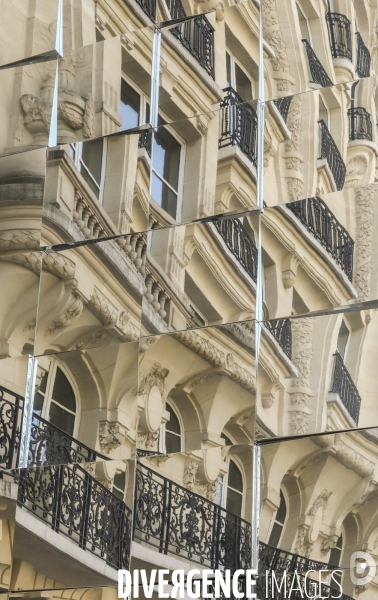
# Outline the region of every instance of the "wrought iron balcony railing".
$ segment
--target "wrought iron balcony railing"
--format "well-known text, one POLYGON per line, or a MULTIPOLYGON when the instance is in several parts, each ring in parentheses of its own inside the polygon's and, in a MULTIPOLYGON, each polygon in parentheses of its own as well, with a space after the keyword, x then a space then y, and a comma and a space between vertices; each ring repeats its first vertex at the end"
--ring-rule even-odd
POLYGON ((55 465, 61 464, 93 462, 97 460, 109 460, 109 458, 98 453, 44 419, 34 412, 31 430, 29 448, 28 463, 30 466, 55 465))
POLYGON ((256 168, 257 160, 257 145, 258 125, 257 114, 253 107, 248 103, 244 103, 240 97, 232 87, 224 88, 225 96, 220 106, 221 109, 220 113, 221 125, 220 123, 221 134, 218 147, 221 148, 234 145, 237 145, 253 164, 256 168))
POLYGON ((81 548, 94 554, 116 569, 128 569, 129 565, 132 530, 132 511, 123 502, 97 481, 80 465, 59 465, 46 467, 22 469, 18 477, 18 504, 31 512, 55 531, 67 536, 81 548))
POLYGON ((305 227, 308 232, 312 234, 335 260, 347 276, 350 281, 352 281, 353 273, 353 260, 354 242, 345 228, 339 222, 322 199, 319 197, 314 197, 286 204, 286 207, 290 209, 305 227))
POLYGON ((290 319, 274 319, 276 320, 265 321, 265 325, 266 327, 274 337, 283 351, 289 359, 291 359, 292 353, 292 336, 291 323, 290 319))
MULTIPOLYGON (((199 15, 171 29, 171 32, 190 53, 214 80, 215 75, 214 70, 214 29, 208 20, 205 15, 199 15)), ((179 14, 181 12, 178 7, 175 11, 179 14)), ((178 5, 178 0, 175 0, 175 5, 178 5)), ((185 12, 182 8, 183 16, 185 16, 185 12)))
POLYGON ((273 101, 280 113, 285 122, 287 121, 289 111, 291 103, 293 96, 286 96, 286 97, 278 99, 273 101))
POLYGON ((326 16, 330 40, 332 58, 345 58, 351 61, 352 57, 351 22, 345 15, 338 13, 328 13, 326 16))
POLYGON ((319 121, 321 139, 320 154, 320 159, 326 159, 334 179, 337 190, 343 189, 346 173, 346 167, 344 162, 335 142, 332 137, 326 124, 323 120, 319 121))
POLYGON ((142 9, 145 13, 151 20, 155 22, 156 18, 156 0, 137 0, 137 2, 142 9))
POLYGON ((213 569, 224 568, 232 570, 250 568, 251 560, 251 526, 248 522, 224 509, 218 505, 155 472, 146 466, 139 464, 136 473, 136 483, 134 511, 134 538, 149 544, 165 554, 172 554, 213 569))
POLYGON ((257 249, 253 241, 247 234, 243 226, 238 219, 222 219, 214 221, 214 224, 231 252, 237 259, 241 265, 254 282, 257 283, 257 274, 258 254, 257 249))
POLYGON ((24 399, 23 397, 0 385, 0 470, 9 470, 17 467, 21 432, 22 418, 24 399))
POLYGON ((345 366, 342 358, 337 349, 334 355, 334 367, 333 371, 332 384, 330 392, 338 394, 344 406, 354 421, 356 425, 358 425, 361 402, 361 397, 348 371, 345 366))
POLYGON ((151 159, 152 151, 152 140, 153 136, 152 134, 152 130, 145 130, 147 131, 142 131, 139 136, 138 147, 140 148, 144 148, 151 159))
MULTIPOLYGON (((340 567, 326 563, 310 559, 303 556, 282 550, 268 545, 260 541, 259 544, 259 572, 263 575, 257 578, 257 592, 260 593, 259 597, 264 598, 277 598, 277 600, 285 600, 284 589, 280 591, 275 589, 273 595, 271 589, 267 590, 265 588, 267 579, 265 576, 266 572, 275 572, 279 584, 279 574, 286 571, 287 579, 287 589, 290 589, 291 582, 295 572, 297 572, 303 590, 305 584, 309 585, 308 592, 308 598, 314 595, 313 582, 304 575, 311 570, 316 571, 333 571, 340 567)), ((322 594, 318 597, 331 598, 338 598, 341 600, 353 600, 345 594, 340 595, 340 591, 332 588, 325 584, 321 585, 322 594)), ((295 587, 289 597, 295 600, 303 599, 303 595, 300 591, 296 592, 295 587)), ((271 584, 270 577, 267 581, 271 584)))
POLYGON ((359 32, 356 32, 357 46, 357 57, 356 72, 358 77, 362 78, 369 77, 370 75, 371 56, 369 50, 364 43, 362 38, 359 32))
POLYGON ((349 136, 350 140, 363 140, 363 139, 372 141, 373 138, 371 117, 364 107, 356 107, 348 109, 349 125, 349 136))
POLYGON ((305 45, 312 82, 317 84, 323 87, 328 87, 333 85, 333 84, 327 73, 317 57, 313 49, 308 40, 304 39, 302 41, 305 45))

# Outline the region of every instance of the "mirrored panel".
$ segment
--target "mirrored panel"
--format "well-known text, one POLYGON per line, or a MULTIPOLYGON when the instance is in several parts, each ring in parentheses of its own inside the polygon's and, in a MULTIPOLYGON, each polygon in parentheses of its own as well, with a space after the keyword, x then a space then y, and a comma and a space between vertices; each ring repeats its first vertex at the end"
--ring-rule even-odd
POLYGON ((310 317, 271 320, 263 323, 259 362, 257 420, 261 438, 320 433, 332 430, 343 430, 378 425, 378 413, 376 401, 375 365, 376 309, 310 317))
POLYGON ((48 60, 48 56, 53 54, 56 47, 57 27, 59 0, 26 0, 22 1, 6 0, 1 0, 0 7, 2 18, 2 27, 0 37, 0 67, 24 60, 48 60), (15 27, 17 23, 17 35, 15 35, 15 27))
POLYGON ((17 250, 17 243, 24 245, 30 241, 34 244, 33 235, 26 230, 19 230, 4 236, 4 245, 9 247, 0 253, 0 278, 1 282, 0 295, 0 307, 1 321, 0 330, 1 348, 0 355, 2 359, 24 355, 32 354, 34 346, 39 294, 40 276, 42 260, 42 253, 35 251, 25 252, 17 250), (12 249, 12 241, 16 247, 12 249))
POLYGON ((153 137, 150 210, 150 226, 154 228, 181 223, 188 223, 216 215, 232 215, 257 210, 256 185, 257 145, 257 115, 255 102, 240 104, 229 99, 222 109, 199 117, 159 126, 153 137))
POLYGON ((256 383, 255 338, 253 320, 229 325, 188 330, 172 334, 141 338, 140 349, 138 401, 140 415, 138 430, 138 451, 149 454, 200 450, 212 447, 222 447, 225 443, 240 444, 253 442, 256 383))
POLYGON ((149 233, 149 246, 147 251, 146 274, 145 284, 147 289, 143 301, 143 326, 147 333, 161 333, 174 330, 184 330, 191 327, 201 327, 231 322, 239 322, 254 318, 255 312, 258 253, 258 212, 238 218, 199 222, 188 225, 154 230, 149 233))
POLYGON ((70 465, 60 465, 21 469, 17 475, 18 491, 14 530, 13 561, 11 591, 31 591, 44 589, 107 586, 116 586, 118 569, 129 569, 132 526, 135 465, 134 459, 70 465))
POLYGON ((10 251, 30 251, 38 249, 40 244, 42 221, 42 209, 45 190, 46 168, 46 152, 45 148, 34 150, 0 158, 0 252, 2 256, 10 251))
POLYGON ((178 569, 228 569, 233 572, 238 569, 249 569, 251 562, 252 467, 253 459, 253 445, 236 445, 199 451, 138 458, 135 485, 133 564, 138 568, 150 569, 152 564, 155 568, 178 569))
POLYGON ((138 383, 138 342, 59 353, 38 357, 38 362, 30 438, 28 464, 34 466, 91 462, 95 460, 116 459, 129 459, 135 455, 136 432, 138 413, 136 394, 138 383))
MULTIPOLYGON (((58 144, 71 144, 120 132, 149 122, 149 109, 151 86, 151 75, 153 27, 145 27, 126 36, 120 36, 85 46, 67 54, 59 60, 58 117, 58 144), (137 86, 138 91, 130 90, 129 80, 137 86)), ((97 172, 101 172, 101 161, 96 160, 98 149, 87 165, 87 169, 93 169, 92 177, 96 178, 97 172)))
POLYGON ((328 194, 376 182, 376 155, 377 133, 375 125, 377 118, 375 102, 375 77, 370 77, 351 84, 339 85, 320 90, 288 97, 284 99, 266 103, 265 116, 265 135, 264 156, 265 175, 264 198, 266 206, 272 206, 315 196, 328 194))
POLYGON ((375 29, 375 10, 367 4, 350 0, 333 0, 327 3, 320 0, 301 0, 297 2, 270 0, 264 0, 262 7, 264 43, 265 91, 266 99, 285 98, 289 95, 328 87, 340 83, 347 83, 374 75, 377 40, 375 29))
POLYGON ((290 588, 297 588, 296 594, 300 597, 299 588, 304 597, 353 599, 378 597, 376 571, 377 558, 376 540, 378 523, 376 497, 377 441, 377 429, 370 429, 351 433, 335 434, 274 443, 262 447, 259 577, 260 598, 268 597, 287 598, 290 588), (273 575, 282 589, 278 592, 273 575))
POLYGON ((2 90, 0 109, 1 119, 0 140, 0 156, 30 151, 34 149, 48 146, 50 129, 54 121, 52 113, 57 67, 57 61, 50 61, 0 70, 0 86, 2 90))
POLYGON ((17 508, 18 488, 17 479, 14 478, 11 472, 1 471, 0 488, 0 512, 1 534, 0 546, 1 556, 1 567, 0 592, 4 600, 7 600, 9 591, 11 587, 14 538, 14 532, 15 516, 17 508))
POLYGON ((351 307, 358 303, 377 300, 375 248, 376 238, 377 184, 364 187, 354 187, 332 195, 319 196, 273 208, 265 209, 262 218, 262 232, 264 292, 264 318, 277 318, 321 310, 330 310, 340 307, 351 307))
MULTIPOLYGON (((140 253, 141 249, 138 243, 138 252, 133 253, 134 263, 130 258, 122 238, 120 245, 116 240, 92 243, 59 252, 53 250, 43 253, 41 284, 35 351, 36 355, 112 345, 137 340, 139 336, 144 280, 142 265, 143 261, 136 258, 140 253)), ((140 237, 143 247, 143 236, 140 237)))

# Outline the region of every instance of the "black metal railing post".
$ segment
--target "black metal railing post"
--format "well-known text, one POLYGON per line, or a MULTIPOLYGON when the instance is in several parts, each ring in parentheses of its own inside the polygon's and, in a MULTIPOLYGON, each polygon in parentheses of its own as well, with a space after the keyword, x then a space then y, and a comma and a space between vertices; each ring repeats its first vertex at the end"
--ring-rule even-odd
POLYGON ((152 130, 145 130, 147 131, 142 131, 139 136, 138 147, 139 148, 144 148, 146 151, 149 157, 151 158, 152 152, 152 130))
POLYGON ((367 140, 372 141, 373 137, 373 131, 371 117, 364 107, 355 107, 348 109, 349 125, 349 139, 353 141, 354 140, 360 140, 364 139, 367 140))
POLYGON ((326 16, 326 20, 329 32, 332 57, 335 58, 345 58, 351 61, 352 59, 351 23, 349 19, 345 15, 338 13, 328 13, 326 16))
MULTIPOLYGON (((212 78, 215 79, 214 64, 214 29, 208 20, 205 15, 198 15, 171 29, 171 32, 190 53, 212 78)), ((185 11, 176 9, 177 15, 185 16, 185 11)), ((179 1, 175 0, 175 4, 179 1)), ((179 16, 175 18, 181 18, 179 16)))
POLYGON ((312 47, 307 39, 302 39, 306 49, 308 61, 310 72, 312 78, 312 82, 317 84, 323 87, 328 87, 333 85, 333 84, 327 73, 317 57, 312 47))
POLYGON ((370 76, 371 57, 369 49, 366 46, 359 32, 356 32, 357 46, 357 57, 356 72, 359 78, 365 78, 370 76))
POLYGON ((334 357, 334 366, 332 380, 332 384, 330 392, 338 394, 344 406, 356 424, 358 424, 361 402, 361 397, 349 373, 339 352, 336 350, 334 357))
POLYGON ((291 103, 293 96, 287 96, 282 98, 274 100, 273 101, 285 122, 287 122, 288 115, 291 103))
POLYGON ((338 264, 347 276, 350 281, 352 281, 353 275, 353 262, 354 242, 348 232, 339 222, 322 199, 318 196, 287 204, 286 207, 293 212, 298 219, 304 226, 320 243, 338 264))
POLYGON ((137 2, 142 9, 149 18, 154 22, 155 22, 156 18, 156 0, 137 0, 137 2))
POLYGON ((332 137, 330 132, 326 124, 322 119, 319 122, 321 140, 320 149, 320 159, 326 159, 334 179, 337 190, 343 189, 346 175, 346 167, 344 162, 335 142, 332 137))
POLYGON ((219 140, 218 147, 221 148, 234 145, 237 145, 241 150, 249 159, 256 168, 257 162, 257 145, 258 123, 257 114, 253 107, 248 103, 243 103, 241 98, 232 87, 224 88, 225 95, 220 107, 220 130, 221 134, 219 140))
POLYGON ((247 234, 244 228, 238 219, 223 219, 221 220, 214 221, 214 225, 222 237, 227 246, 231 252, 237 259, 241 265, 256 284, 257 278, 257 249, 253 241, 247 234))

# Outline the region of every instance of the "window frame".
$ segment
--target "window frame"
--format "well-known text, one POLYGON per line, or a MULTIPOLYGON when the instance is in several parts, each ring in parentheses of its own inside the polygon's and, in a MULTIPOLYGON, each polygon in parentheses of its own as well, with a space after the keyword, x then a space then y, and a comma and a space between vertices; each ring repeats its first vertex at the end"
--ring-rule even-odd
MULTIPOLYGON (((282 528, 278 543, 276 547, 280 549, 280 544, 282 540, 288 518, 289 508, 288 498, 286 492, 282 486, 280 486, 280 494, 282 493, 284 500, 286 508, 286 512, 284 521, 282 524, 282 528)), ((266 539, 269 546, 270 538, 276 521, 279 526, 281 523, 275 520, 279 509, 279 505, 278 507, 274 512, 272 516, 266 539)), ((281 494, 280 497, 281 499, 281 494)))
MULTIPOLYGON (((102 156, 101 163, 100 183, 99 185, 82 159, 81 158, 83 146, 84 143, 92 141, 100 138, 93 138, 93 140, 87 140, 75 142, 69 144, 69 148, 75 153, 73 157, 70 151, 71 158, 74 163, 76 168, 81 175, 81 164, 99 191, 99 195, 97 199, 103 205, 103 196, 104 192, 106 168, 107 156, 107 138, 102 138, 102 156)), ((96 195, 91 188, 89 188, 94 195, 96 195)), ((86 185, 89 187, 88 183, 85 181, 86 185)))
MULTIPOLYGON (((243 466, 240 460, 238 460, 236 456, 228 454, 226 462, 227 464, 227 471, 222 477, 222 487, 221 508, 227 511, 227 492, 229 487, 234 491, 240 494, 240 491, 235 489, 228 485, 229 471, 229 465, 232 460, 240 471, 242 478, 242 482, 243 490, 241 493, 242 498, 241 509, 241 514, 239 518, 244 518, 245 510, 245 498, 246 482, 244 470, 243 466)), ((219 476, 218 481, 219 483, 219 476)))
POLYGON ((338 347, 338 341, 342 325, 344 324, 348 332, 347 340, 345 345, 344 352, 343 356, 339 353, 343 361, 345 365, 345 363, 348 353, 350 342, 352 335, 352 330, 349 324, 345 318, 342 318, 338 330, 336 344, 336 348, 338 352, 339 352, 338 347))
MULTIPOLYGON (((299 30, 301 34, 300 36, 301 42, 304 38, 302 36, 300 23, 299 12, 302 15, 306 23, 307 31, 308 35, 308 39, 306 38, 309 43, 310 44, 312 49, 314 49, 311 26, 310 25, 309 20, 303 8, 300 3, 297 1, 294 3, 296 4, 298 20, 299 30)), ((306 58, 307 56, 307 51, 306 53, 306 58)))
MULTIPOLYGON (((121 80, 123 79, 127 85, 133 89, 140 97, 140 106, 138 122, 138 126, 142 125, 147 123, 147 117, 146 119, 147 111, 147 104, 149 104, 148 98, 144 92, 122 71, 121 74, 121 80)), ((120 104, 121 102, 121 94, 120 96, 120 104)), ((119 130, 122 131, 124 130, 119 130)))
MULTIPOLYGON (((168 405, 177 418, 179 422, 180 430, 180 436, 172 432, 169 432, 180 438, 180 452, 185 451, 185 435, 184 431, 183 421, 180 414, 178 410, 171 400, 169 398, 165 403, 166 407, 168 405)), ((163 422, 160 428, 160 431, 158 449, 160 453, 166 454, 166 441, 165 437, 166 433, 166 422, 163 422)))
MULTIPOLYGON (((237 65, 243 72, 246 77, 247 77, 251 84, 251 92, 252 94, 251 101, 255 99, 256 87, 254 79, 252 79, 250 75, 243 66, 237 58, 236 59, 230 49, 226 45, 226 53, 230 58, 230 62, 231 80, 230 85, 237 94, 236 84, 236 80, 235 65, 237 65)), ((227 63, 227 56, 226 58, 226 65, 227 63)))
POLYGON ((44 398, 43 404, 40 417, 49 422, 49 416, 52 397, 52 393, 56 377, 57 368, 59 367, 66 377, 74 392, 76 404, 76 413, 74 413, 54 400, 53 403, 62 408, 62 409, 70 414, 74 415, 74 427, 71 436, 76 438, 78 434, 80 424, 81 408, 80 396, 79 393, 78 388, 74 379, 66 366, 55 358, 49 358, 49 367, 46 369, 41 365, 44 372, 47 372, 46 388, 45 392, 39 392, 44 398))

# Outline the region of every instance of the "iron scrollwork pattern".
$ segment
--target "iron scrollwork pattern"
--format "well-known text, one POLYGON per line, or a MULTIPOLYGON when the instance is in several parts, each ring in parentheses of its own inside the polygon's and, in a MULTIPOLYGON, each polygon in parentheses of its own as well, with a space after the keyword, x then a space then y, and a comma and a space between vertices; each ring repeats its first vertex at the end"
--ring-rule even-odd
POLYGON ((349 136, 350 140, 366 139, 367 140, 372 141, 373 137, 373 130, 372 125, 371 116, 364 107, 354 107, 349 109, 348 108, 349 126, 349 136))
POLYGON ((357 57, 356 72, 358 77, 362 78, 369 77, 370 75, 371 56, 369 50, 366 46, 359 32, 356 32, 357 44, 357 57))
POLYGON ((288 358, 291 359, 292 351, 292 338, 291 323, 290 319, 276 319, 274 320, 266 321, 265 324, 266 327, 274 337, 288 358))
POLYGON ((344 406, 354 421, 356 425, 358 425, 361 402, 361 397, 348 371, 345 366, 342 357, 337 350, 334 355, 334 366, 332 384, 330 392, 338 394, 344 406))
POLYGON ((344 186, 346 174, 346 167, 344 162, 335 142, 332 137, 326 123, 322 120, 319 121, 321 141, 321 152, 320 159, 326 159, 334 179, 337 190, 342 190, 344 186))
POLYGON ((0 385, 0 465, 1 469, 11 469, 17 467, 19 450, 23 407, 23 397, 0 385))
POLYGON ((257 249, 253 241, 248 235, 243 226, 238 219, 226 219, 214 221, 214 225, 222 237, 228 248, 254 282, 256 283, 257 279, 257 249))
POLYGON ((173 554, 214 569, 222 567, 233 570, 250 568, 251 558, 251 525, 246 521, 199 495, 167 479, 143 465, 138 464, 136 475, 136 495, 134 511, 134 537, 155 547, 163 554, 173 554))
POLYGON ((225 95, 220 107, 220 130, 221 134, 218 146, 220 148, 237 145, 253 164, 256 168, 257 162, 257 148, 258 126, 258 120, 256 112, 252 106, 248 103, 243 103, 242 99, 232 87, 224 88, 225 95))
POLYGON ((333 85, 331 80, 316 55, 313 49, 308 40, 304 39, 302 41, 305 45, 306 50, 307 54, 311 77, 312 77, 312 82, 317 84, 323 87, 329 87, 333 85))
POLYGON ((332 57, 335 58, 345 58, 351 61, 352 57, 351 21, 344 15, 339 13, 328 13, 326 16, 326 21, 328 26, 332 57))
POLYGON ((51 527, 55 531, 67 536, 81 548, 90 551, 116 569, 128 569, 130 556, 132 512, 124 503, 90 475, 88 471, 78 465, 60 465, 33 469, 31 468, 21 470, 19 478, 18 504, 28 510, 51 527))

